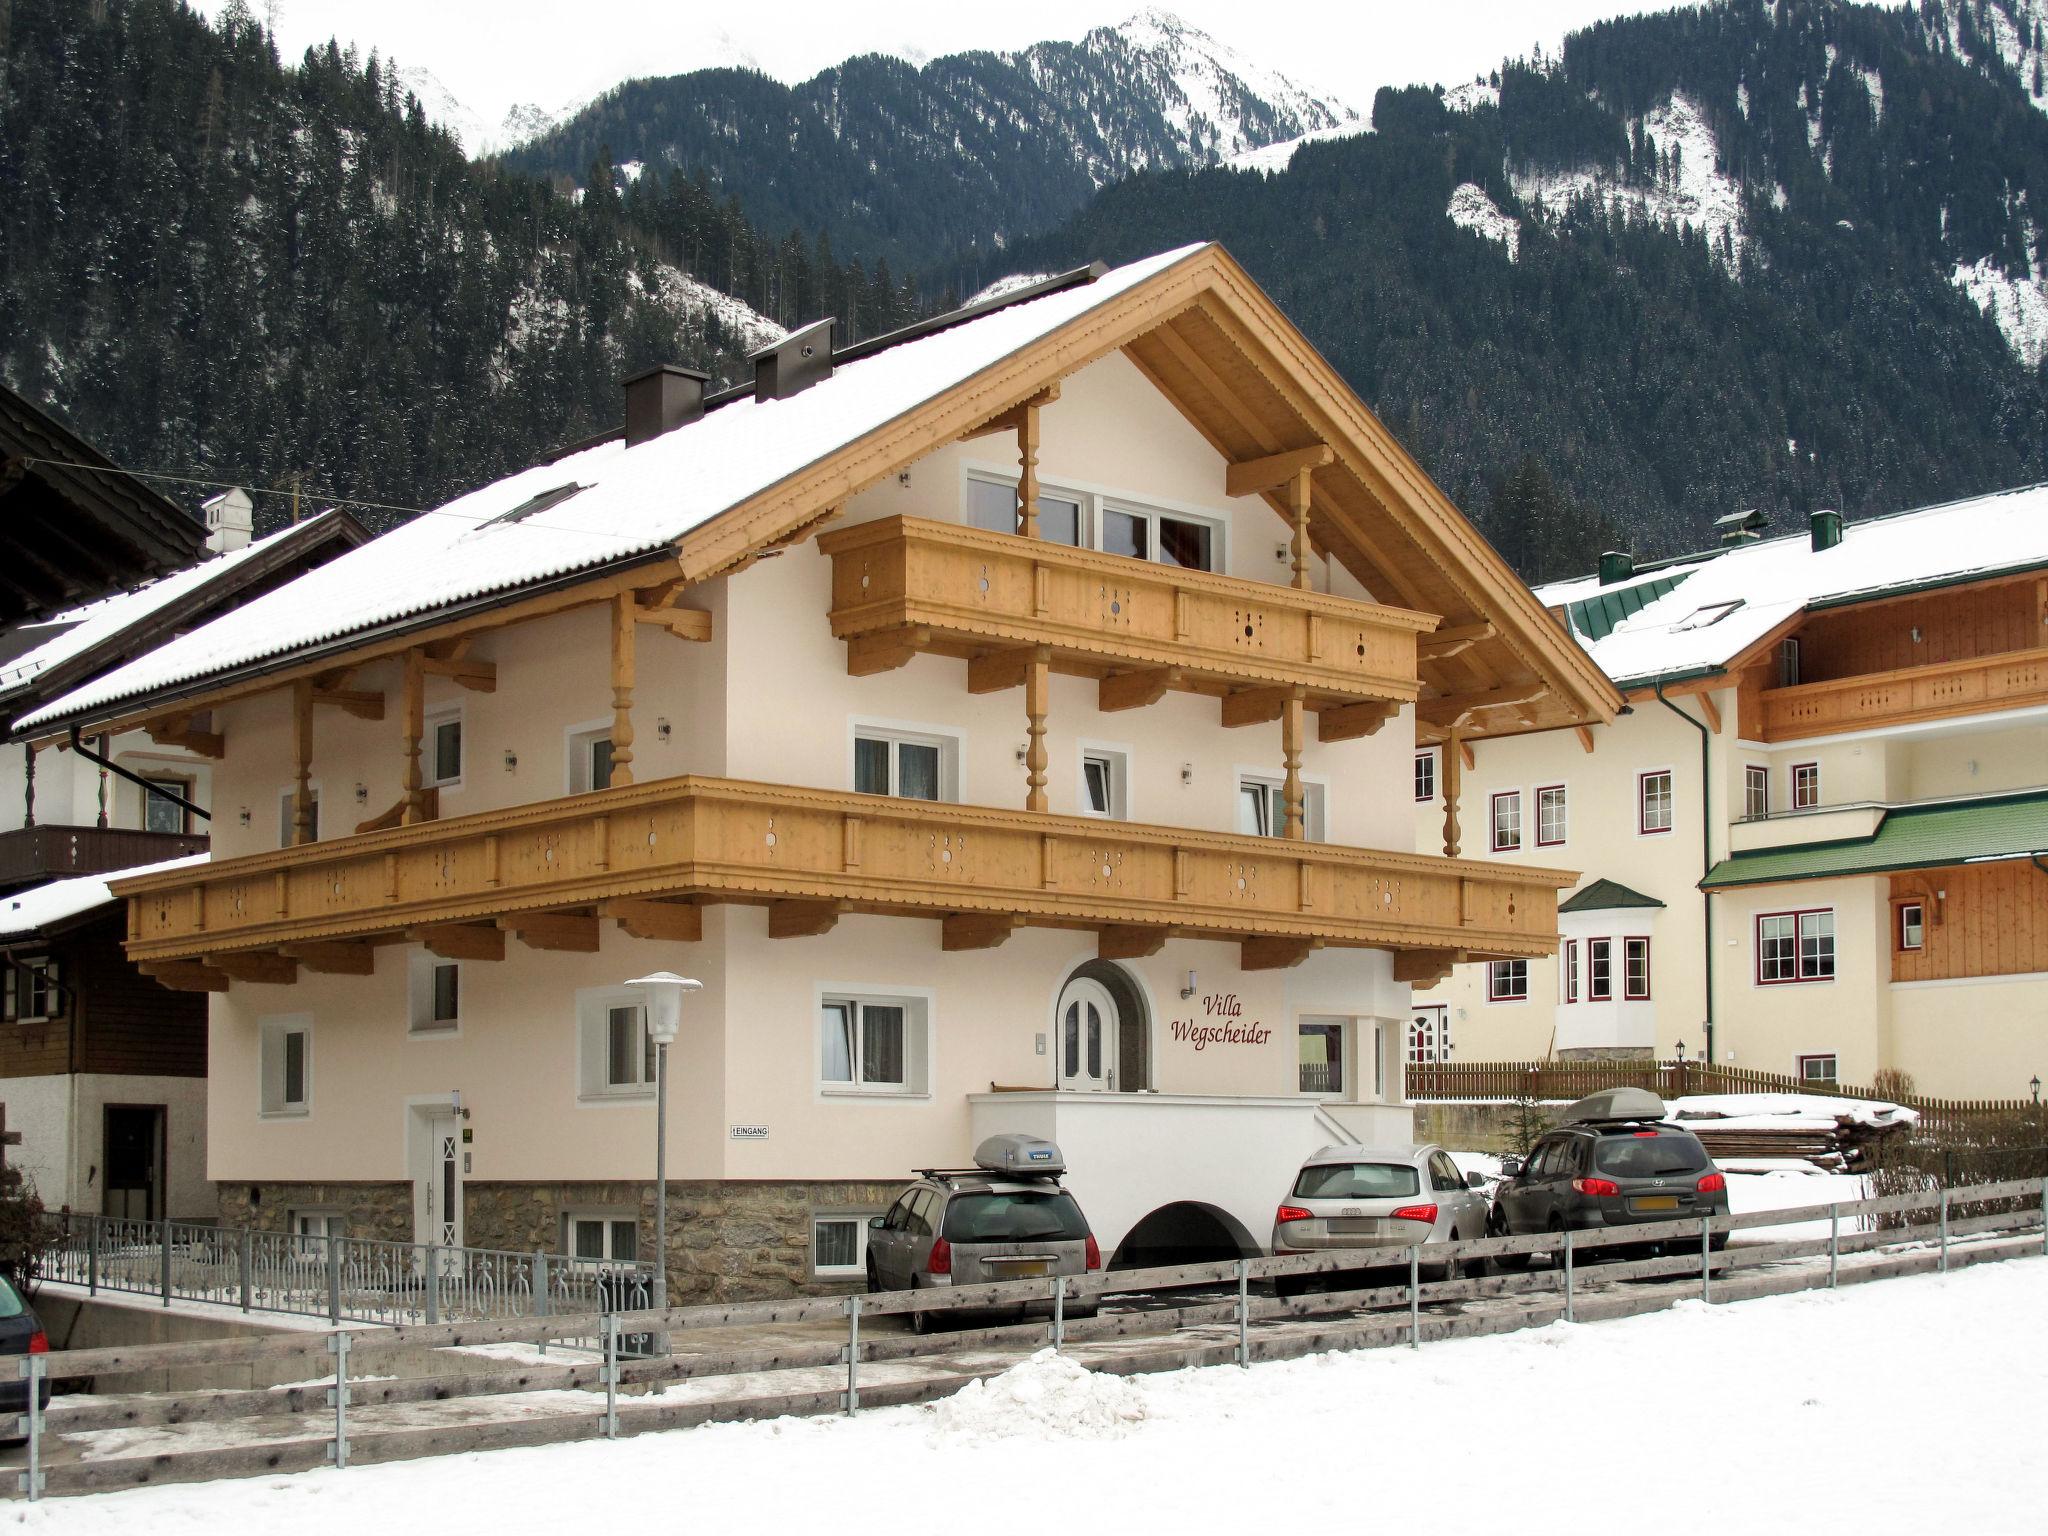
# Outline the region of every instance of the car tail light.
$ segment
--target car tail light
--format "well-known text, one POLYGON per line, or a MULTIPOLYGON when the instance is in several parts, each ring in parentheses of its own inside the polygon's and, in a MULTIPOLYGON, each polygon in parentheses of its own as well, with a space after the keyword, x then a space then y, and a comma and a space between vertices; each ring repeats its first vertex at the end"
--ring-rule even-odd
POLYGON ((1402 1206, 1391 1213, 1390 1219, 1413 1221, 1433 1224, 1437 1219, 1439 1208, 1436 1204, 1402 1206))
POLYGON ((1653 1130, 1643 1130, 1632 1134, 1635 1139, 1656 1139, 1660 1133, 1653 1130))
POLYGON ((45 1331, 39 1329, 31 1335, 28 1345, 28 1354, 45 1354, 51 1351, 48 1336, 45 1331))
POLYGON ((1086 1237, 1085 1252, 1085 1267, 1090 1273, 1102 1269, 1102 1258, 1098 1242, 1092 1232, 1086 1237))
POLYGON ((950 1243, 942 1237, 934 1238, 927 1262, 927 1272, 934 1275, 951 1274, 951 1250, 950 1243))
POLYGON ((1582 1177, 1573 1179, 1572 1186, 1574 1190, 1584 1195, 1595 1197, 1614 1197, 1620 1194, 1619 1186, 1614 1181, 1597 1177, 1582 1177))
POLYGON ((1275 1223, 1283 1223, 1313 1219, 1313 1212, 1305 1208, 1283 1205, 1276 1210, 1275 1223))
POLYGON ((1696 1187, 1699 1193, 1710 1194, 1726 1192, 1726 1177, 1716 1170, 1700 1178, 1696 1187))

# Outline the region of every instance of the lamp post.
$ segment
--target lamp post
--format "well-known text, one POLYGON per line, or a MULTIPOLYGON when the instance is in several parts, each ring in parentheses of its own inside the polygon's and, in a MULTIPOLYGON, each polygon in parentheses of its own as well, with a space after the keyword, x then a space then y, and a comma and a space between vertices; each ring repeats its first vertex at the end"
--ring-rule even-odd
POLYGON ((654 1302, 657 1309, 666 1309, 666 1204, 666 1111, 667 1083, 666 1060, 668 1049, 679 1033, 682 1003, 685 994, 701 990, 701 982, 664 971, 631 980, 626 984, 645 990, 648 1035, 656 1048, 656 1073, 657 1124, 656 1155, 657 1207, 656 1212, 654 1302))

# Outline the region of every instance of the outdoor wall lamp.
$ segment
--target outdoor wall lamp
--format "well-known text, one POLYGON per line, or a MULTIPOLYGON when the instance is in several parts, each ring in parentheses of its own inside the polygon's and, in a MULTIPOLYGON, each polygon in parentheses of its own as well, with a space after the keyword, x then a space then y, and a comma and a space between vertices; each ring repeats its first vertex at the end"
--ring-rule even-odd
POLYGON ((1191 969, 1186 972, 1185 982, 1180 994, 1184 1000, 1193 997, 1197 990, 1197 972, 1191 969))
POLYGON ((367 804, 368 796, 368 790, 366 784, 360 782, 354 785, 354 797, 358 804, 367 804))
POLYGON ((516 754, 512 751, 508 750, 503 753, 503 767, 508 774, 516 771, 518 760, 516 754))
POLYGON ((1194 774, 1192 762, 1184 762, 1181 766, 1180 778, 1184 785, 1192 785, 1194 774))
POLYGON ((663 742, 667 742, 671 739, 672 729, 670 721, 663 717, 657 719, 657 738, 663 742))
POLYGON ((251 811, 247 806, 244 806, 239 809, 238 819, 241 826, 250 826, 252 819, 251 811))

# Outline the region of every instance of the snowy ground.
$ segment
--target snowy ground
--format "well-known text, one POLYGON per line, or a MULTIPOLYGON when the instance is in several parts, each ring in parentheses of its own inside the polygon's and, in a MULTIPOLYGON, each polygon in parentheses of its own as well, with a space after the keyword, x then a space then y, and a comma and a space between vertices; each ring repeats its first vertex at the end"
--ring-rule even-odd
POLYGON ((1673 1469, 1656 1487, 1634 1479, 1626 1524, 1663 1533, 1880 1529, 1997 1533, 2038 1531, 2038 1426, 2048 1409, 2048 1262, 2025 1258, 1957 1272, 1708 1308, 1696 1302, 1643 1318, 1431 1345, 1127 1379, 1101 1377, 1047 1356, 947 1402, 833 1419, 723 1425, 631 1439, 61 1500, 9 1511, 19 1528, 68 1536, 289 1530, 298 1536, 408 1528, 498 1536, 625 1527, 721 1532, 805 1526, 828 1519, 835 1532, 895 1532, 931 1522, 988 1533, 1093 1530, 1242 1533, 1285 1521, 1309 1530, 1417 1529, 1440 1535, 1609 1529, 1587 1511, 1586 1466, 1673 1469), (1895 1401, 1907 1383, 1913 1422, 1903 1433, 1872 1406, 1895 1401))

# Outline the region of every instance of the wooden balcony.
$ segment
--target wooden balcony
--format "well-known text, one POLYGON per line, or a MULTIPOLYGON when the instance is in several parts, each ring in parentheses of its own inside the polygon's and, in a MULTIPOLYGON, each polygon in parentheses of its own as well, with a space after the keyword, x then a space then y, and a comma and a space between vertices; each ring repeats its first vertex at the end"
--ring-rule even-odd
POLYGON ((2048 705, 2048 648, 1990 655, 1762 691, 1761 741, 1785 741, 1973 714, 2048 705))
POLYGON ((0 889, 11 890, 49 880, 136 867, 208 851, 209 836, 60 824, 43 824, 0 833, 0 889))
POLYGON ((1572 874, 1410 854, 685 776, 502 811, 368 833, 117 883, 129 906, 129 954, 171 984, 221 989, 229 979, 291 981, 298 967, 366 974, 370 943, 418 937, 440 952, 492 959, 508 930, 536 947, 594 950, 604 919, 642 936, 688 941, 701 930, 700 902, 768 904, 770 934, 791 938, 825 931, 846 911, 943 918, 946 949, 991 948, 1020 925, 1097 928, 1106 957, 1152 954, 1173 934, 1242 941, 1248 969, 1292 965, 1323 944, 1423 952, 1397 956, 1397 974, 1435 974, 1463 957, 1540 955, 1555 947, 1557 891, 1572 874))
POLYGON ((1404 703, 1417 697, 1417 637, 1438 624, 1434 615, 945 523, 894 516, 823 535, 819 546, 834 559, 832 632, 848 642, 848 670, 858 676, 892 668, 926 652, 994 662, 990 686, 1003 684, 1003 657, 1048 649, 1052 671, 1105 679, 1104 709, 1153 701, 1167 688, 1213 694, 1300 686, 1314 711, 1361 702, 1404 703))

